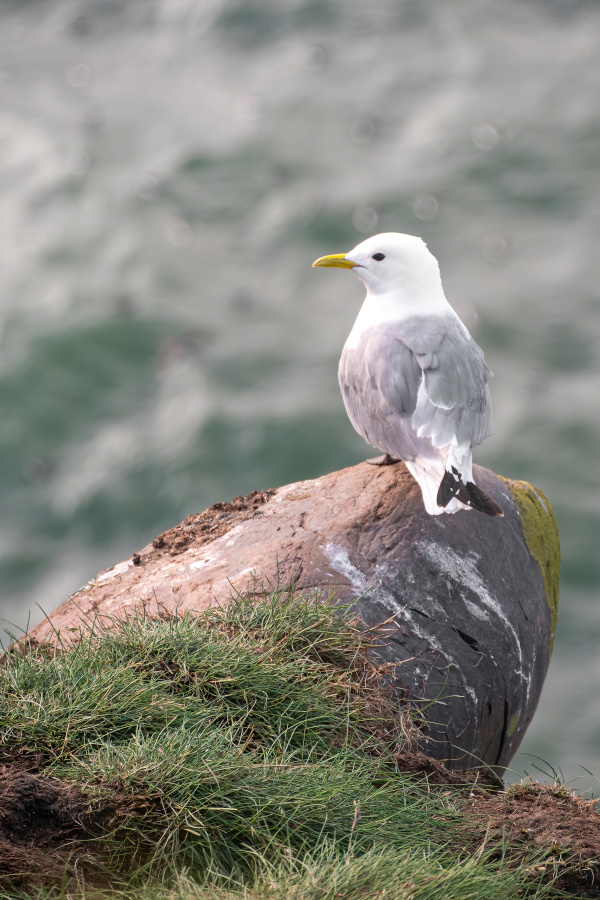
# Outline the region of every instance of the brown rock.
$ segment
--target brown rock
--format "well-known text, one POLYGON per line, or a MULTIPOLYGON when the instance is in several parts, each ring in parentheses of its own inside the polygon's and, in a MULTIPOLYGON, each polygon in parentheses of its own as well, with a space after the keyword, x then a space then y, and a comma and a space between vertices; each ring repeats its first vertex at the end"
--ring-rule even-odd
POLYGON ((388 661, 404 663, 396 670, 398 689, 421 704, 426 721, 423 750, 457 769, 483 762, 502 769, 512 758, 536 708, 547 669, 555 617, 558 553, 558 538, 552 510, 542 494, 522 482, 510 482, 475 466, 475 481, 504 508, 505 518, 491 518, 472 511, 432 518, 423 509, 420 490, 402 463, 382 469, 363 464, 324 476, 216 505, 156 538, 152 544, 98 576, 60 606, 29 635, 39 642, 75 639, 83 620, 106 622, 145 609, 147 613, 201 611, 213 603, 226 604, 233 591, 255 591, 295 581, 301 589, 323 588, 343 604, 358 599, 357 609, 367 625, 393 620, 389 638, 380 654, 388 661))

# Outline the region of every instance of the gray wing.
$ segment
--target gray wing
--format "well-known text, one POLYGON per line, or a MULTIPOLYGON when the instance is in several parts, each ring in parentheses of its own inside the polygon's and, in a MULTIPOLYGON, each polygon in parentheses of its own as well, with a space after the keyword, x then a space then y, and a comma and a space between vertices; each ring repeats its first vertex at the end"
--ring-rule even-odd
POLYGON ((446 446, 454 436, 458 444, 468 441, 473 446, 478 445, 492 433, 491 400, 487 381, 491 373, 485 362, 483 352, 459 319, 449 318, 435 322, 425 319, 410 323, 403 336, 406 344, 413 351, 423 370, 423 378, 411 424, 420 436, 429 437, 434 445, 439 448, 446 446))
POLYGON ((408 460, 431 454, 431 444, 438 448, 446 446, 455 435, 459 443, 466 440, 478 445, 491 431, 491 410, 487 379, 489 372, 480 349, 459 321, 449 317, 436 320, 426 317, 416 317, 400 323, 388 323, 365 332, 356 348, 345 348, 340 361, 339 378, 346 409, 355 428, 371 444, 399 458, 408 460))

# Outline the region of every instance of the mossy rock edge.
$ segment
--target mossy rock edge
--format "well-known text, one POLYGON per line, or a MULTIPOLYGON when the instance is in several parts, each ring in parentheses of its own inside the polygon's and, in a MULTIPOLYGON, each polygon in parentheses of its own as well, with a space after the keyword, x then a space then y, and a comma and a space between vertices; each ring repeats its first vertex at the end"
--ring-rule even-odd
POLYGON ((540 489, 525 481, 509 479, 499 476, 506 483, 517 506, 521 518, 523 533, 529 552, 538 564, 544 581, 546 598, 551 616, 551 630, 549 652, 549 658, 552 654, 558 613, 559 597, 559 574, 561 558, 560 540, 554 511, 548 499, 540 489))

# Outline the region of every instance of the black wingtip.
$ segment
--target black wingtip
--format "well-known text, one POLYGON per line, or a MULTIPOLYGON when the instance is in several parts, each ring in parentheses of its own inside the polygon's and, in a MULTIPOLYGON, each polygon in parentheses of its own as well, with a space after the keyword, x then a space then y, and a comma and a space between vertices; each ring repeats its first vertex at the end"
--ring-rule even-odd
POLYGON ((475 484, 472 482, 468 482, 465 487, 469 500, 468 505, 474 509, 492 517, 503 517, 504 513, 501 507, 475 484))
POLYGON ((503 509, 473 482, 469 482, 465 485, 461 479, 457 469, 453 467, 445 472, 438 490, 437 501, 438 506, 445 508, 454 496, 463 504, 492 517, 504 517, 503 509))
POLYGON ((446 470, 439 486, 436 501, 438 506, 445 508, 452 499, 464 486, 457 469, 453 466, 450 470, 446 470))

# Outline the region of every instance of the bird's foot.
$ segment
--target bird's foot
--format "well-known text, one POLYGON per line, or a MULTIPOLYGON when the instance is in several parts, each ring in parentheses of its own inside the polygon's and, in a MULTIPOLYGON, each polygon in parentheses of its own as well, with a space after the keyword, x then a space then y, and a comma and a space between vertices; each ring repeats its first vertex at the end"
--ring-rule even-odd
POLYGON ((369 459, 366 460, 367 463, 376 466, 387 466, 395 464, 401 461, 386 453, 382 456, 369 459))

